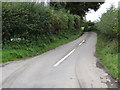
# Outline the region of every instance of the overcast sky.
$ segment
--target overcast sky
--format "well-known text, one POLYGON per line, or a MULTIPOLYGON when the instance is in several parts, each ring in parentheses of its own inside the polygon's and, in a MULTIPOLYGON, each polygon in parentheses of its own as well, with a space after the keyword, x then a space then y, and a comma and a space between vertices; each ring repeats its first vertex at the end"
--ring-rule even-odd
POLYGON ((92 10, 88 13, 87 12, 86 19, 87 21, 92 20, 90 21, 95 21, 99 19, 99 18, 102 14, 102 13, 106 12, 109 7, 110 9, 111 4, 115 5, 116 8, 118 8, 118 3, 120 0, 105 0, 105 3, 101 5, 99 9, 95 12, 96 11, 92 10))

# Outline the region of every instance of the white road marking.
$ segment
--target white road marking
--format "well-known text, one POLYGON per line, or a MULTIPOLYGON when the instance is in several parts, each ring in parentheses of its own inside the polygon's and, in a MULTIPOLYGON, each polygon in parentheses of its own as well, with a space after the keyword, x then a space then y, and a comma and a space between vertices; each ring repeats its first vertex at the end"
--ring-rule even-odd
POLYGON ((84 42, 85 44, 85 40, 81 40, 83 41, 79 43, 79 46, 83 44, 84 42))
POLYGON ((69 56, 76 50, 74 49, 64 57, 53 66, 56 67, 61 63, 69 56))
POLYGON ((85 40, 83 40, 82 43, 85 43, 85 40))
MULTIPOLYGON (((76 50, 74 49, 64 57, 59 61, 55 64, 52 66, 56 67, 61 63, 69 56, 76 50)), ((82 40, 79 44, 79 46, 83 44, 84 42, 85 44, 85 40, 82 40)))
POLYGON ((81 43, 80 43, 79 46, 83 44, 81 43))

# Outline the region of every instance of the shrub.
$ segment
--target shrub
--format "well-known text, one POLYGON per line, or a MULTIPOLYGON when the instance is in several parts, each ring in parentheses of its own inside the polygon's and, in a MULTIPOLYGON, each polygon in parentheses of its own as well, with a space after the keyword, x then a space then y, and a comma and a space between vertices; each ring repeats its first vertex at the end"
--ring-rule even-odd
POLYGON ((35 34, 36 34, 36 35, 45 33, 49 31, 50 29, 50 25, 51 17, 52 17, 50 9, 44 7, 36 4, 34 3, 26 3, 23 2, 19 3, 3 3, 3 15, 2 13, 3 21, 3 40, 7 39, 8 41, 10 38, 19 37, 26 38, 30 37, 35 34))
POLYGON ((114 37, 114 38, 118 36, 120 33, 118 33, 118 10, 113 7, 112 7, 105 13, 104 13, 100 19, 100 21, 96 23, 96 26, 99 32, 106 35, 107 36, 114 37))
POLYGON ((76 15, 73 15, 68 13, 64 10, 61 10, 57 11, 51 8, 42 6, 42 5, 38 3, 28 2, 4 2, 2 6, 3 11, 2 9, 3 27, 3 42, 9 41, 13 38, 20 38, 26 40, 40 39, 40 38, 44 40, 45 39, 49 39, 48 36, 50 34, 55 34, 70 33, 79 31, 80 25, 80 17, 76 15))
POLYGON ((81 21, 79 16, 78 15, 74 15, 74 22, 75 22, 74 26, 76 30, 79 30, 81 26, 81 22, 80 24, 81 21))

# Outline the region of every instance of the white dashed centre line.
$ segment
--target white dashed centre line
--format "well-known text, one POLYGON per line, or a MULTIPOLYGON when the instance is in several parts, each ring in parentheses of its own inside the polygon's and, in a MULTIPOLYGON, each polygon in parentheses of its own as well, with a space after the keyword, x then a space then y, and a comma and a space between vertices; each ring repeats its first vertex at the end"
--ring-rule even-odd
MULTIPOLYGON (((56 67, 61 63, 68 57, 76 50, 74 49, 64 57, 59 61, 55 64, 52 66, 56 67)), ((85 40, 82 40, 79 44, 79 46, 83 44, 84 42, 85 44, 85 40)))
POLYGON ((74 49, 64 57, 53 66, 56 67, 61 63, 69 56, 76 50, 74 49))
POLYGON ((80 43, 79 46, 83 44, 81 43, 80 43))
POLYGON ((83 44, 84 42, 85 44, 85 40, 81 40, 83 41, 79 43, 79 46, 83 44))

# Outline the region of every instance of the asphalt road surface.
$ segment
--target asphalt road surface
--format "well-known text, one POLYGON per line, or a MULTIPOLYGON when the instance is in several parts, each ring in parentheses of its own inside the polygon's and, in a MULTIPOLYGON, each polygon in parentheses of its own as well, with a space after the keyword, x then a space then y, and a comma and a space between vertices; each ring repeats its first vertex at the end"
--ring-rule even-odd
POLYGON ((73 41, 58 47, 52 50, 46 52, 40 55, 31 58, 25 59, 27 60, 14 61, 6 63, 6 65, 1 66, 0 69, 2 68, 2 77, 1 75, 2 83, 2 88, 109 88, 114 87, 114 88, 118 87, 113 83, 111 78, 106 72, 104 69, 99 67, 100 66, 98 62, 99 62, 97 58, 95 56, 95 47, 97 39, 97 34, 92 32, 87 32, 84 34, 79 38, 73 41))

